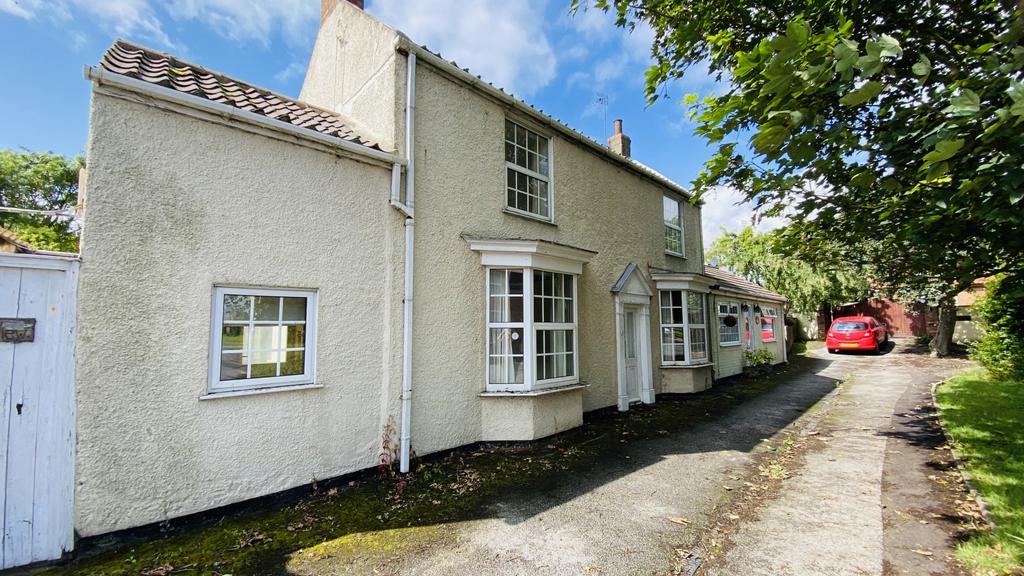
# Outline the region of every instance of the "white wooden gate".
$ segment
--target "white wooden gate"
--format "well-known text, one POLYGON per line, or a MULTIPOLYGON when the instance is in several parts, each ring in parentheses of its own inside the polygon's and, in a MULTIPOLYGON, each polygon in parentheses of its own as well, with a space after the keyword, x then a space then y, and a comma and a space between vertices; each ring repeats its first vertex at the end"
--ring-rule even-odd
POLYGON ((75 433, 74 370, 74 336, 78 262, 74 258, 28 254, 0 254, 0 431, 0 528, 0 569, 58 558, 73 545, 73 466, 75 433), (27 328, 35 320, 33 335, 27 328))

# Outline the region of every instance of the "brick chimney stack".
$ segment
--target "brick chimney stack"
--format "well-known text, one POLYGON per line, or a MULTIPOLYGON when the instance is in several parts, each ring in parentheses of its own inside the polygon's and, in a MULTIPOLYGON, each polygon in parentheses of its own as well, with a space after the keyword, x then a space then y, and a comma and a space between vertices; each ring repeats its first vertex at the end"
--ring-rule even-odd
POLYGON ((629 137, 622 133, 622 120, 617 118, 614 122, 614 134, 608 140, 608 145, 611 150, 627 158, 631 156, 631 141, 629 137))
POLYGON ((364 0, 321 0, 321 10, 320 21, 321 26, 335 8, 339 1, 347 1, 353 5, 360 9, 364 9, 364 0))

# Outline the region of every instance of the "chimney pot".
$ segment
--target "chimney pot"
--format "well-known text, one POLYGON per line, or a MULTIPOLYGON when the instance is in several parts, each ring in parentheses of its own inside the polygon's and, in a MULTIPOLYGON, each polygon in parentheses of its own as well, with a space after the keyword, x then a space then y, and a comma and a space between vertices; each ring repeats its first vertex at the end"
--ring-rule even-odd
POLYGON ((608 140, 609 149, 627 158, 631 156, 631 141, 628 136, 622 133, 622 120, 617 118, 614 122, 614 134, 608 140))

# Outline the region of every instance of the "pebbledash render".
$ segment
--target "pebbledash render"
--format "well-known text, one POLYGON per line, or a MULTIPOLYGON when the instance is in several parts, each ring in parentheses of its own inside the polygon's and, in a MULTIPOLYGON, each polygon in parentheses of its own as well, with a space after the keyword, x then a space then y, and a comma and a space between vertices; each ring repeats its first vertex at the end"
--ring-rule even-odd
POLYGON ((418 46, 349 2, 324 1, 321 26, 301 95, 297 101, 120 40, 87 75, 93 83, 80 288, 77 378, 76 532, 83 537, 162 521, 375 466, 383 430, 392 430, 403 459, 477 442, 533 440, 579 426, 586 411, 655 402, 658 394, 698 392, 743 368, 743 350, 767 347, 779 363, 785 360, 784 299, 703 263, 700 206, 690 202, 686 190, 633 159, 620 123, 606 148, 418 46))

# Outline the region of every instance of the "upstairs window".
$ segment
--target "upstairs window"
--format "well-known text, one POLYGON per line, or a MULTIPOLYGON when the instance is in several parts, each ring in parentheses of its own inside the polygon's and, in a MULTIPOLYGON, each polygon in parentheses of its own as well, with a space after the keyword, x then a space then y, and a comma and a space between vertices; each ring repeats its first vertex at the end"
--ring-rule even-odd
POLYGON ((314 383, 316 291, 217 287, 214 292, 214 313, 209 387, 212 392, 235 391, 290 385, 314 383))
POLYGON ((719 340, 720 346, 730 346, 739 345, 741 341, 740 336, 739 315, 740 309, 738 304, 734 302, 718 302, 718 312, 719 340))
POLYGON ((506 119, 505 126, 506 198, 507 209, 547 220, 551 220, 550 157, 550 140, 546 137, 506 119))
POLYGON ((683 290, 661 290, 660 295, 660 305, 662 332, 662 365, 681 365, 706 362, 708 357, 707 350, 707 327, 705 321, 704 294, 683 290))
POLYGON ((682 211, 680 202, 673 197, 666 195, 663 199, 664 227, 665 251, 669 254, 677 256, 684 256, 684 247, 682 221, 682 211))

